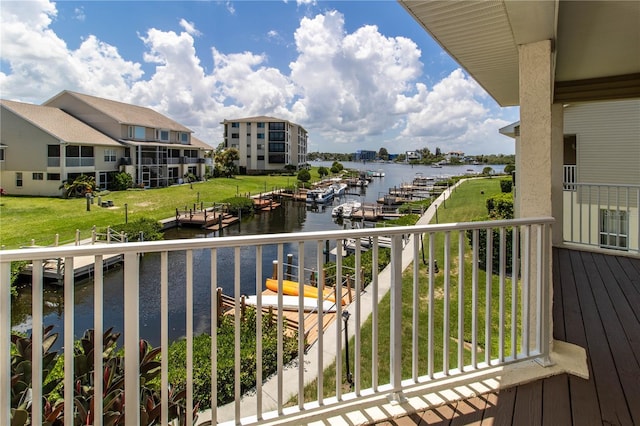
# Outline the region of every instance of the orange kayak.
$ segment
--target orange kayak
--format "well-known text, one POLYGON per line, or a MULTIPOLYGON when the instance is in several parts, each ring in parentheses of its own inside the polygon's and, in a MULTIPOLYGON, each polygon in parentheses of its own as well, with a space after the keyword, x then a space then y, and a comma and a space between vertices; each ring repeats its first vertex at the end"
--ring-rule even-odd
MULTIPOLYGON (((282 285, 282 290, 283 294, 297 296, 299 295, 299 283, 287 280, 283 280, 282 285)), ((317 298, 318 294, 318 288, 310 285, 303 285, 303 296, 306 297, 317 298)), ((330 289, 323 289, 324 299, 335 303, 336 300, 334 290, 330 289)), ((269 278, 266 281, 266 286, 270 291, 278 292, 278 280, 276 280, 269 278)), ((346 304, 343 298, 342 305, 346 304)))

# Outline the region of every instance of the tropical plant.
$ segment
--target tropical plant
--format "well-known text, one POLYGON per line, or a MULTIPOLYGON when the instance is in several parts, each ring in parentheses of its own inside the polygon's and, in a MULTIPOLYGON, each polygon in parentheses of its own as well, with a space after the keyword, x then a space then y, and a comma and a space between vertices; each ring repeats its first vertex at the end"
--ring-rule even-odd
POLYGON ((133 187, 133 180, 132 176, 128 173, 124 172, 120 172, 114 175, 114 180, 113 189, 118 190, 125 190, 133 187))
MULTIPOLYGON (((152 241, 164 239, 164 235, 162 232, 162 228, 158 221, 148 218, 138 218, 136 220, 112 226, 110 228, 126 235, 129 242, 140 241, 152 241)), ((103 232, 107 232, 106 228, 103 232)))
POLYGON ((305 183, 309 181, 311 178, 311 176, 308 170, 307 170, 304 169, 299 171, 297 177, 298 181, 305 183))
POLYGON ((222 172, 224 176, 229 177, 233 177, 237 172, 237 167, 236 163, 240 158, 238 149, 233 148, 230 148, 217 151, 214 158, 216 164, 222 172))
POLYGON ((81 175, 70 182, 66 179, 59 188, 64 190, 63 194, 64 198, 80 197, 84 197, 88 193, 94 192, 96 188, 96 184, 94 176, 81 175))

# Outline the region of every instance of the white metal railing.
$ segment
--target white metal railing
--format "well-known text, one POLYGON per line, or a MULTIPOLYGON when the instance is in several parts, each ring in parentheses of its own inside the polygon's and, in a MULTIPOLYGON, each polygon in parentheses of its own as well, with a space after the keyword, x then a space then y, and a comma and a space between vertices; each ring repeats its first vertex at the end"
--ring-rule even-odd
POLYGON ((577 180, 577 175, 576 171, 577 171, 576 165, 563 165, 563 180, 564 184, 563 186, 564 190, 573 191, 575 190, 575 186, 573 185, 577 180))
POLYGON ((608 249, 640 252, 640 185, 599 184, 595 183, 579 183, 574 181, 570 183, 566 182, 564 186, 571 189, 564 192, 564 220, 563 233, 564 241, 569 243, 582 244, 608 249))
MULTIPOLYGON (((550 261, 552 217, 515 220, 233 237, 12 250, 0 251, 0 424, 10 424, 11 383, 10 368, 11 297, 9 284, 12 261, 33 261, 32 292, 33 355, 43 353, 43 262, 51 257, 64 258, 66 271, 72 271, 75 258, 94 256, 94 326, 97 337, 111 324, 103 324, 103 313, 117 302, 124 305, 125 384, 123 397, 126 408, 140 406, 140 382, 138 352, 140 336, 140 253, 160 253, 159 282, 162 361, 161 376, 162 425, 168 422, 168 310, 177 308, 175 300, 169 301, 170 254, 179 251, 186 253, 185 298, 187 361, 186 425, 194 424, 190 416, 195 403, 193 396, 194 286, 194 252, 205 250, 210 260, 207 283, 212 293, 210 324, 212 331, 217 327, 218 304, 214 302, 220 269, 233 270, 235 351, 233 419, 227 418, 216 406, 218 337, 212 332, 212 398, 214 406, 209 413, 213 423, 231 420, 248 424, 277 419, 283 423, 302 412, 311 415, 321 407, 347 411, 350 402, 381 394, 398 401, 413 387, 457 376, 464 382, 465 376, 482 369, 533 358, 547 358, 549 353, 550 261), (307 267, 323 270, 325 241, 337 249, 336 275, 343 275, 343 240, 361 241, 362 237, 372 238, 371 282, 363 282, 361 274, 354 274, 354 299, 351 305, 336 304, 336 328, 323 328, 322 289, 318 287, 318 315, 314 356, 308 356, 305 346, 303 309, 299 313, 298 362, 284 370, 282 310, 277 309, 278 327, 277 372, 273 379, 277 385, 274 405, 269 405, 270 398, 263 398, 261 327, 264 316, 256 314, 257 345, 255 398, 240 402, 240 280, 254 282, 259 312, 265 276, 262 265, 268 249, 276 255, 278 283, 282 284, 285 247, 298 247, 292 260, 300 271, 307 267), (354 360, 352 392, 343 392, 343 356, 336 358, 336 389, 326 398, 323 371, 343 350, 343 330, 340 319, 346 310, 351 315, 354 360), (103 260, 114 253, 123 257, 124 301, 103 301, 103 260), (317 377, 317 399, 309 403, 298 397, 293 407, 284 408, 292 396, 304 394, 304 384, 317 377), (390 264, 379 274, 376 265, 383 250, 390 250, 390 264), (255 269, 241 269, 241 258, 255 255, 255 269), (387 291, 390 296, 390 308, 385 315, 378 304, 387 291), (390 339, 388 358, 381 356, 383 334, 390 339), (371 336, 365 336, 361 326, 371 317, 371 336), (380 239, 390 238, 390 249, 380 248, 380 239), (306 248, 315 248, 315 255, 305 259, 306 248), (403 269, 412 262, 413 267, 408 269, 403 284, 403 269), (403 238, 410 235, 410 242, 403 248, 403 238), (364 351, 365 339, 372 349, 364 351), (372 370, 365 373, 365 360, 372 370), (494 235, 482 245, 486 235, 494 235), (408 306, 402 302, 410 294, 408 306), (483 251, 487 260, 481 264, 483 251)), ((72 303, 64 305, 64 413, 74 411, 74 323, 76 319, 72 303)), ((33 401, 42 401, 42 359, 33 358, 33 401)), ((75 280, 72 273, 64 275, 64 300, 74 300, 75 280)), ((102 385, 102 357, 95 355, 95 383, 102 385)), ((126 425, 139 425, 140 410, 127 411, 126 425)), ((363 267, 363 251, 355 249, 355 270, 363 267)), ((43 404, 32 404, 32 418, 42 418, 43 404)), ((94 417, 102 418, 102 404, 96 404, 94 417)), ((336 287, 336 300, 341 300, 345 289, 336 287)), ((65 416, 65 425, 73 425, 73 416, 65 416)), ((94 353, 101 354, 103 348, 97 347, 94 353)), ((282 307, 282 292, 277 296, 282 307)))

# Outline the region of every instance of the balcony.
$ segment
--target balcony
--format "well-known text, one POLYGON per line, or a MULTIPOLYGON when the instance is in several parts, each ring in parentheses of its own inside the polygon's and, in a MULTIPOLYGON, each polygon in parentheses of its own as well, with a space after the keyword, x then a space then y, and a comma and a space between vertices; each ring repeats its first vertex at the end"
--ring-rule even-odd
MULTIPOLYGON (((491 389, 571 370, 562 359, 580 359, 580 352, 556 342, 555 352, 551 352, 549 274, 544 266, 550 263, 550 218, 533 219, 338 231, 71 247, 41 248, 3 251, 0 265, 3 282, 8 282, 11 261, 26 260, 33 262, 33 353, 42 353, 42 287, 48 259, 60 258, 68 271, 88 257, 95 264, 94 322, 96 331, 106 329, 102 313, 117 301, 102 301, 103 267, 106 258, 116 255, 123 257, 124 301, 124 348, 137 347, 140 337, 139 308, 140 298, 139 253, 160 253, 159 281, 162 351, 168 347, 168 310, 177 308, 168 298, 169 254, 186 252, 186 302, 182 308, 187 318, 185 333, 188 348, 194 339, 193 295, 194 251, 206 250, 211 262, 210 288, 213 295, 218 285, 218 265, 233 269, 235 301, 231 315, 240 318, 240 280, 255 282, 256 293, 262 292, 267 271, 263 271, 263 263, 276 260, 278 277, 283 277, 284 250, 295 252, 294 270, 312 267, 318 272, 324 266, 323 251, 327 242, 336 249, 336 276, 343 277, 342 250, 349 239, 359 248, 362 237, 373 242, 371 255, 377 260, 383 250, 389 250, 390 264, 380 273, 372 266, 367 282, 357 273, 353 285, 353 302, 344 307, 336 303, 335 314, 317 312, 316 326, 305 330, 305 312, 299 310, 298 336, 315 336, 311 342, 299 337, 297 367, 278 362, 277 374, 266 382, 259 376, 253 394, 240 399, 241 360, 235 356, 235 403, 200 413, 198 421, 206 420, 239 422, 243 424, 288 423, 350 416, 390 404, 397 409, 420 395, 437 394, 441 403, 477 393, 476 382, 491 389), (354 357, 352 390, 344 391, 342 376, 346 368, 341 356, 335 365, 336 385, 331 397, 324 397, 323 371, 344 351, 342 314, 347 311, 351 317, 349 331, 354 357), (318 399, 309 403, 297 398, 306 383, 317 378, 318 399), (361 360, 364 340, 372 340, 371 359, 361 360), (253 268, 241 267, 242 260, 248 256, 257 259, 253 268), (379 305, 388 292, 390 308, 385 315, 379 305), (366 321, 371 321, 371 336, 367 337, 361 330, 366 321), (428 307, 426 319, 415 314, 425 303, 428 307), (481 250, 482 235, 494 235, 481 250), (276 259, 264 259, 267 252, 276 254, 276 259), (373 366, 365 375, 361 365, 373 366), (480 265, 483 251, 489 261, 480 265), (459 268, 470 257, 470 267, 459 268), (494 274, 485 274, 481 269, 494 270, 494 274), (387 333, 379 324, 388 324, 387 333), (409 306, 401 301, 408 296, 409 306), (385 334, 391 341, 383 344, 385 334), (491 260, 499 259, 496 268, 491 260)), ((139 360, 134 355, 125 359, 125 406, 138 406, 139 360)), ((76 315, 73 309, 64 309, 64 330, 56 330, 64 336, 65 370, 73 372, 73 328, 76 315)), ((1 295, 0 331, 4 349, 9 347, 10 297, 7 285, 1 295)), ((74 377, 71 373, 64 376, 65 412, 73 412, 74 377)), ((0 377, 0 406, 9 407, 9 373, 0 377)), ((73 273, 64 275, 65 300, 74 300, 73 273)), ((192 412, 194 378, 187 378, 187 412, 192 412)), ((40 384, 42 359, 34 358, 33 383, 40 384)), ((10 357, 7 348, 0 354, 1 368, 9 372, 10 357)), ((210 329, 216 328, 217 304, 211 303, 210 329)), ((162 389, 167 389, 166 355, 163 359, 162 389)), ((354 265, 360 271, 363 255, 356 248, 354 265)), ((33 400, 40 400, 42 387, 34 384, 33 400)), ((339 285, 335 289, 337 301, 348 290, 339 285)), ((357 422, 372 421, 385 415, 378 412, 357 422)), ((137 414, 127 418, 127 424, 138 424, 137 414)), ((43 408, 35 404, 32 410, 37 419, 43 408)), ((278 324, 282 323, 283 311, 276 308, 278 324)), ((162 396, 165 416, 168 394, 164 391, 162 396)), ((187 372, 193 369, 193 359, 187 358, 187 372)), ((277 355, 280 362, 283 356, 281 343, 277 355)), ((241 320, 235 321, 237 337, 241 320)), ((99 355, 94 365, 102 365, 99 355)), ((236 338, 236 354, 240 343, 236 338)))

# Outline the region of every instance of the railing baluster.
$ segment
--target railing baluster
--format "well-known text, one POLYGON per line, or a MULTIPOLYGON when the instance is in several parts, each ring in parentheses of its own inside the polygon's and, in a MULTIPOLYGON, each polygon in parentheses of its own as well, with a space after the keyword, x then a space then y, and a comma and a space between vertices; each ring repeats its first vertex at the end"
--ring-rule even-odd
POLYGON ((434 379, 434 360, 435 356, 434 343, 434 333, 435 329, 434 324, 434 317, 435 313, 434 309, 435 283, 435 234, 431 231, 429 234, 429 280, 428 284, 429 288, 428 305, 428 375, 430 379, 434 379))
POLYGON ((277 269, 279 290, 278 293, 278 302, 277 323, 277 410, 279 414, 282 414, 283 406, 283 378, 284 356, 283 342, 284 334, 284 327, 283 308, 282 310, 283 302, 284 256, 284 246, 281 242, 277 247, 278 271, 277 269))
MULTIPOLYGON (((103 324, 103 279, 104 263, 102 255, 96 255, 94 266, 94 361, 94 395, 103 395, 103 324)), ((97 424, 102 424, 101 420, 103 417, 103 397, 94 398, 94 418, 97 424)))
MULTIPOLYGON (((342 296, 342 252, 344 240, 337 240, 336 245, 336 282, 335 289, 336 311, 336 319, 338 326, 336 326, 336 368, 335 372, 336 390, 336 397, 338 400, 342 400, 342 387, 343 383, 342 378, 343 373, 342 346, 343 333, 342 322, 342 307, 340 301, 342 296)), ((360 248, 359 245, 360 239, 355 239, 355 249, 357 253, 360 248)), ((322 299, 318 298, 318 310, 321 310, 322 299)), ((350 361, 346 360, 344 361, 347 363, 350 361)))
POLYGON ((523 269, 523 283, 522 294, 523 298, 522 307, 522 318, 523 330, 522 343, 524 355, 528 357, 530 353, 529 337, 530 331, 530 317, 529 313, 530 293, 530 256, 531 252, 530 247, 530 226, 528 225, 523 226, 524 234, 523 242, 524 248, 524 254, 523 258, 524 262, 523 269))
MULTIPOLYGON (((211 279, 210 283, 211 301, 211 346, 210 350, 211 354, 211 405, 212 413, 211 417, 213 425, 217 423, 217 395, 218 391, 217 380, 217 344, 218 318, 220 314, 218 310, 217 275, 217 248, 212 248, 210 252, 210 271, 211 279)), ((257 355, 257 362, 260 363, 261 357, 261 350, 257 355)), ((258 296, 258 303, 260 303, 260 296, 258 296)), ((258 316, 261 315, 259 311, 258 316)), ((261 260, 258 256, 258 260, 261 260)), ((256 263, 262 263, 259 261, 256 263)))
MULTIPOLYGON (((64 305, 64 373, 64 411, 72 414, 74 405, 74 304, 64 305)), ((74 300, 74 257, 66 257, 64 260, 64 267, 65 271, 64 278, 64 300, 74 300)), ((65 416, 65 426, 73 426, 73 420, 72 416, 65 416)), ((127 368, 132 362, 125 364, 125 392, 127 383, 127 368)), ((125 280, 125 305, 127 301, 126 285, 127 281, 125 280)), ((125 264, 125 278, 127 270, 125 264)), ((136 352, 138 346, 134 345, 136 352)), ((126 426, 133 426, 133 422, 130 424, 126 426)), ((130 357, 135 360, 136 357, 130 357)), ((138 322, 136 317, 136 324, 138 322)))
POLYGON ((485 362, 487 365, 491 365, 491 341, 492 335, 491 331, 492 323, 492 283, 493 261, 493 228, 486 228, 486 269, 485 292, 485 362))
POLYGON ((262 351, 263 353, 262 338, 263 323, 262 304, 262 292, 263 287, 262 276, 263 276, 262 267, 263 247, 259 245, 255 247, 256 251, 255 257, 256 259, 256 275, 255 280, 256 298, 257 300, 255 310, 256 308, 256 415, 257 419, 262 419, 263 401, 262 389, 263 373, 262 375, 263 366, 262 351))
MULTIPOLYGON (((32 382, 32 400, 31 413, 34 423, 39 423, 43 417, 42 399, 43 393, 42 389, 43 385, 43 359, 42 361, 43 353, 43 264, 42 260, 34 260, 32 266, 32 325, 32 361, 31 376, 32 382)), ((73 336, 73 327, 70 334, 73 336)), ((72 304, 69 309, 74 309, 72 304)))
POLYGON ((378 365, 379 361, 378 352, 378 332, 379 328, 378 305, 378 272, 379 250, 379 245, 378 238, 376 235, 373 239, 372 267, 372 281, 371 285, 372 303, 372 389, 377 392, 378 388, 378 365))
MULTIPOLYGON (((355 318, 354 322, 355 336, 354 360, 360 360, 362 348, 361 341, 361 301, 362 285, 360 273, 361 269, 361 263, 362 251, 359 245, 356 250, 355 261, 355 318)), ((354 362, 354 374, 353 378, 355 385, 355 392, 356 396, 360 396, 361 392, 361 362, 354 362)), ((337 304, 340 305, 340 299, 337 299, 337 304)))
MULTIPOLYGON (((413 273, 412 288, 412 330, 412 380, 417 383, 419 375, 418 369, 419 361, 419 293, 419 266, 417 253, 419 249, 419 240, 417 233, 414 239, 413 273)), ((422 236, 420 233, 420 239, 422 236)))
POLYGON ((477 369, 477 356, 478 344, 477 340, 478 328, 478 311, 477 307, 478 303, 478 279, 479 249, 478 245, 479 233, 479 229, 473 229, 472 234, 472 314, 472 344, 471 363, 474 370, 477 369))
MULTIPOLYGON (((240 266, 240 247, 236 246, 234 250, 234 368, 234 403, 236 424, 240 422, 241 414, 241 330, 241 312, 240 299, 241 295, 240 266)), ((281 278, 280 273, 278 277, 280 283, 281 278)), ((279 306, 281 306, 281 300, 279 300, 279 306)), ((277 260, 281 261, 281 257, 277 260)))
MULTIPOLYGON (((303 309, 299 309, 298 322, 298 359, 299 365, 304 365, 305 346, 304 325, 304 319, 305 317, 303 309)), ((301 288, 304 284, 304 243, 302 240, 298 245, 298 281, 301 288)), ((304 368, 298 368, 298 407, 301 411, 304 406, 304 368)), ((303 292, 301 292, 300 302, 302 302, 304 298, 303 292)))
POLYGON ((168 374, 168 349, 169 345, 168 330, 168 306, 169 302, 168 295, 168 251, 163 251, 160 255, 160 282, 161 302, 160 306, 161 314, 161 399, 161 424, 168 424, 168 393, 169 389, 168 374))
POLYGON ((317 355, 318 353, 317 376, 317 386, 318 404, 323 405, 324 398, 323 363, 324 332, 323 327, 324 320, 323 315, 323 310, 320 308, 323 297, 321 278, 321 273, 323 265, 322 253, 323 247, 323 242, 319 240, 316 243, 316 268, 317 274, 316 281, 317 285, 318 311, 317 330, 318 328, 318 338, 317 342, 318 346, 317 355))
POLYGON ((505 286, 506 264, 505 228, 500 226, 499 259, 499 316, 499 351, 498 358, 500 363, 504 362, 505 342, 505 286))
POLYGON ((464 320, 465 316, 464 313, 465 305, 464 301, 465 297, 465 293, 464 289, 465 283, 465 265, 464 261, 465 247, 465 231, 458 231, 458 261, 459 265, 458 286, 458 369, 461 373, 464 371, 464 345, 465 341, 464 334, 464 320))
POLYGON ((543 254, 543 243, 544 243, 542 226, 538 225, 536 228, 536 310, 536 350, 540 353, 542 353, 542 347, 543 343, 542 339, 543 335, 543 329, 546 325, 542 323, 544 316, 544 307, 546 304, 543 299, 544 291, 543 287, 544 283, 544 267, 543 263, 544 259, 543 254))
POLYGON ((186 421, 188 426, 193 425, 193 409, 194 405, 193 396, 193 305, 194 301, 193 296, 193 250, 187 250, 185 263, 186 267, 186 392, 186 421))
MULTIPOLYGON (((140 424, 140 413, 139 406, 140 402, 139 353, 139 257, 137 252, 129 251, 124 254, 124 321, 126 325, 124 344, 127 355, 125 359, 125 406, 138 408, 128 412, 125 421, 126 426, 136 426, 140 424)), ((69 345, 70 354, 67 354, 67 348, 65 347, 65 372, 69 360, 72 368, 73 334, 73 327, 72 323, 70 341, 66 343, 66 332, 67 326, 65 323, 65 346, 69 345), (72 358, 68 360, 67 356, 72 358)), ((65 300, 73 300, 73 284, 68 285, 71 293, 67 295, 67 278, 74 274, 65 273, 65 300)), ((68 259, 65 259, 65 271, 73 271, 73 267, 69 268, 68 259)), ((65 384, 65 413, 67 409, 66 381, 65 384)))
POLYGON ((450 265, 450 232, 445 232, 444 251, 444 302, 443 325, 443 371, 445 375, 449 375, 449 358, 450 322, 450 274, 451 270, 450 265))
POLYGON ((10 410, 11 402, 11 354, 9 349, 11 345, 11 287, 9 284, 11 281, 11 261, 3 261, 0 257, 0 280, 3 284, 0 288, 0 349, 0 389, 0 424, 11 424, 10 410))
POLYGON ((518 328, 517 324, 518 310, 518 302, 519 296, 518 291, 520 263, 519 254, 519 241, 520 227, 513 226, 512 231, 513 242, 512 243, 512 279, 511 298, 512 302, 511 311, 511 358, 516 359, 518 352, 518 328))
POLYGON ((404 398, 402 394, 402 306, 402 264, 401 260, 402 246, 402 241, 400 235, 393 235, 391 238, 391 246, 390 307, 390 367, 391 393, 388 398, 393 402, 401 402, 404 398))

